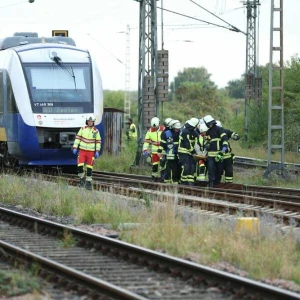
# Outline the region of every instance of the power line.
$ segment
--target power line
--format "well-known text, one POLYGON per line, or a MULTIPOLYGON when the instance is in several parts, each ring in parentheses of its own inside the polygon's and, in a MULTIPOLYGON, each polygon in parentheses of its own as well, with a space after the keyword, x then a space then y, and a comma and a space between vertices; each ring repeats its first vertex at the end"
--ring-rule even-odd
POLYGON ((125 67, 126 65, 119 59, 111 52, 105 47, 101 44, 93 37, 88 33, 86 34, 92 39, 103 48, 112 56, 120 63, 124 65, 125 67))
POLYGON ((171 13, 179 15, 185 17, 195 20, 205 23, 209 25, 213 25, 217 27, 223 28, 231 31, 240 32, 244 34, 246 34, 235 27, 230 28, 217 24, 203 20, 193 17, 186 15, 173 11, 163 8, 159 7, 156 8, 161 9, 171 13))
POLYGON ((211 12, 205 8, 203 7, 199 4, 192 0, 190 0, 190 1, 210 14, 222 21, 231 27, 231 29, 230 30, 238 32, 240 32, 246 35, 247 34, 236 27, 226 21, 215 14, 211 12))

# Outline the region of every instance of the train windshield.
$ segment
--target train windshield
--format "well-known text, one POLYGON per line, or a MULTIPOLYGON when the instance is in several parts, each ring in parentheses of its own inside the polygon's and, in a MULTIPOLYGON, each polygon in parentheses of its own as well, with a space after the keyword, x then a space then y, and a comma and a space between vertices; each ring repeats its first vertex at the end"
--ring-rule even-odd
POLYGON ((50 64, 25 64, 25 74, 29 88, 33 111, 34 113, 55 114, 73 114, 86 113, 92 111, 93 105, 92 81, 91 68, 89 64, 72 64, 68 63, 58 64, 52 63, 50 64))

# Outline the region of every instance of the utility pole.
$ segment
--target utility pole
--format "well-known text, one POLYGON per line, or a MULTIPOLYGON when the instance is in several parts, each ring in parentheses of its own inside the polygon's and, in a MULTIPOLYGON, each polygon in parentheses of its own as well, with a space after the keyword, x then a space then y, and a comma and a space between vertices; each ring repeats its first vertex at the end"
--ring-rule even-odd
POLYGON ((140 3, 139 28, 139 59, 138 82, 138 143, 135 161, 134 165, 139 165, 141 157, 144 136, 146 131, 150 126, 151 117, 157 116, 159 110, 156 91, 157 81, 157 15, 156 0, 134 0, 140 3))
POLYGON ((127 121, 130 116, 131 110, 130 91, 130 29, 129 25, 127 25, 126 36, 126 53, 125 72, 125 86, 124 105, 124 123, 126 124, 127 121))
POLYGON ((261 77, 258 77, 257 62, 257 9, 260 4, 258 0, 248 0, 242 4, 246 5, 247 12, 247 25, 246 48, 246 60, 245 83, 245 121, 244 125, 245 133, 245 140, 248 140, 249 114, 251 100, 254 99, 256 104, 259 104, 261 100, 262 90, 262 81, 261 77))
POLYGON ((268 165, 264 177, 266 177, 274 170, 279 170, 281 175, 284 176, 285 162, 284 131, 284 84, 283 75, 284 71, 283 52, 283 0, 279 0, 279 6, 275 7, 274 4, 274 0, 271 0, 270 45, 269 74, 269 89, 268 112, 268 165), (280 164, 272 164, 272 155, 275 150, 280 150, 281 154, 281 160, 280 164), (276 64, 273 59, 275 53, 279 53, 279 64, 276 64), (274 18, 278 22, 274 26, 274 18), (274 46, 274 38, 278 42, 274 46), (279 77, 279 80, 274 80, 279 77), (276 77, 277 73, 280 75, 276 77))

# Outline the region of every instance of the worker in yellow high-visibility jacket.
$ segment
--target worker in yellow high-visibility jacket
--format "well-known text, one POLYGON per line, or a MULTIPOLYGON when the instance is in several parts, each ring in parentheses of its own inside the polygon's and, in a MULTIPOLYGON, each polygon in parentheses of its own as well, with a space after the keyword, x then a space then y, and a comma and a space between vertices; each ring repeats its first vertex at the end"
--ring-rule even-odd
POLYGON ((158 179, 162 179, 159 176, 159 166, 160 156, 158 153, 158 149, 160 148, 161 134, 164 128, 160 123, 160 122, 159 118, 155 117, 151 119, 151 127, 147 132, 145 136, 143 147, 143 155, 148 157, 149 153, 149 146, 151 143, 151 148, 152 170, 152 180, 154 181, 158 181, 158 179))
POLYGON ((98 130, 94 125, 96 119, 94 115, 88 115, 86 119, 86 126, 82 127, 77 134, 74 143, 73 148, 73 152, 76 156, 78 153, 78 159, 77 163, 78 169, 78 175, 80 179, 79 187, 86 187, 86 189, 91 190, 92 188, 92 175, 94 160, 98 158, 101 147, 101 138, 100 134, 98 130), (86 165, 86 180, 85 178, 84 165, 86 165))

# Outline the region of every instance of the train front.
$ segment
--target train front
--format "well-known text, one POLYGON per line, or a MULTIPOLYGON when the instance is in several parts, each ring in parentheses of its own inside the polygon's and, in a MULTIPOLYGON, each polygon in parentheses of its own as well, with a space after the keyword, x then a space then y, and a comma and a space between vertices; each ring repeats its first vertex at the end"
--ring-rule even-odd
MULTIPOLYGON (((26 107, 26 97, 22 96, 16 98, 20 113, 21 120, 19 120, 18 139, 20 150, 19 165, 44 165, 53 166, 76 165, 76 157, 71 150, 77 133, 80 127, 85 126, 86 115, 93 113, 96 117, 95 125, 98 129, 103 139, 104 135, 103 124, 103 95, 101 79, 96 64, 87 51, 70 46, 58 46, 51 44, 42 44, 38 48, 19 51, 18 53, 23 69, 28 95, 29 107, 26 107)), ((23 89, 19 86, 18 92, 23 89)))

